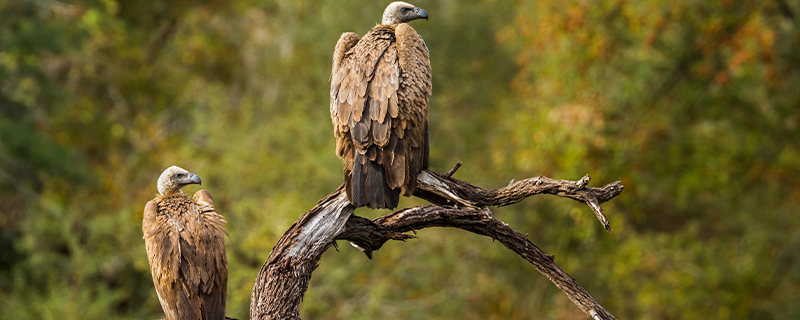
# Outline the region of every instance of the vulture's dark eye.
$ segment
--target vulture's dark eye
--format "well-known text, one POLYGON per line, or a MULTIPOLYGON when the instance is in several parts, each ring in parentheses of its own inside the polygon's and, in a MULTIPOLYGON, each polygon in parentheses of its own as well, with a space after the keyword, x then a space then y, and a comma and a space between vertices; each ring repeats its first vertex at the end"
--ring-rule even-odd
POLYGON ((407 12, 411 9, 409 8, 402 8, 401 10, 404 12, 407 12))
POLYGON ((176 175, 178 176, 176 177, 180 178, 184 177, 184 174, 182 173, 180 173, 176 175))

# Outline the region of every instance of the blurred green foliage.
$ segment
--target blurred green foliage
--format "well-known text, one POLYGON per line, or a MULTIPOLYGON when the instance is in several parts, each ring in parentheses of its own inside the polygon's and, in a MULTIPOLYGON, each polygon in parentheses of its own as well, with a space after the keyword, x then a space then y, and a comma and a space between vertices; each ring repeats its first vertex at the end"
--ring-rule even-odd
MULTIPOLYGON (((431 169, 443 172, 460 160, 465 165, 456 176, 489 188, 537 174, 572 180, 591 173, 595 186, 621 178, 627 192, 604 206, 616 232, 607 235, 585 205, 545 195, 494 212, 497 217, 526 233, 619 319, 800 319, 800 151, 800 4, 783 0, 753 1, 650 0, 426 1, 413 3, 428 10, 432 19, 413 23, 430 48, 435 90, 431 103, 431 169)), ((335 155, 328 99, 331 52, 341 32, 364 33, 378 22, 386 2, 292 0, 262 1, 0 0, 0 308, 5 319, 142 319, 162 316, 150 275, 141 234, 142 206, 155 195, 157 175, 169 165, 178 165, 200 175, 229 223, 229 316, 247 319, 252 281, 277 239, 299 215, 341 184, 341 162, 335 155)), ((388 244, 370 261, 354 248, 327 252, 314 276, 300 313, 307 319, 440 318, 461 319, 567 319, 584 317, 547 279, 499 244, 460 230, 422 230, 417 241, 388 244)), ((356 214, 372 217, 385 213, 359 209, 356 214)), ((423 203, 415 199, 402 199, 401 207, 423 203)))

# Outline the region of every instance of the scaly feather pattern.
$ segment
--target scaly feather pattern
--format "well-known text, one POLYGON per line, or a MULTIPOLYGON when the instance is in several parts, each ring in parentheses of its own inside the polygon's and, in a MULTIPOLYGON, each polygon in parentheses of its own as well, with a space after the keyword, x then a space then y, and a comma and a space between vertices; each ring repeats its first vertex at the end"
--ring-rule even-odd
POLYGON ((344 33, 338 42, 334 54, 331 83, 331 104, 330 109, 337 143, 336 154, 342 159, 344 168, 343 172, 348 199, 356 206, 367 206, 371 208, 393 208, 397 206, 399 193, 409 196, 413 193, 418 173, 427 167, 428 151, 428 140, 427 125, 429 98, 431 94, 431 74, 427 47, 417 32, 409 24, 402 23, 395 25, 381 25, 371 29, 361 40, 354 33, 344 33))

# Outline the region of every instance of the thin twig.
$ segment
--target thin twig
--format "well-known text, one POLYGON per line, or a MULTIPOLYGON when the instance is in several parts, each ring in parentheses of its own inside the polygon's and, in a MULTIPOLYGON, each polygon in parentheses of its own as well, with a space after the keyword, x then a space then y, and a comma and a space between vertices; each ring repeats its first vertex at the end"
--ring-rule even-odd
POLYGON ((452 175, 463 165, 461 164, 463 163, 459 162, 444 175, 447 177, 452 177, 452 175))

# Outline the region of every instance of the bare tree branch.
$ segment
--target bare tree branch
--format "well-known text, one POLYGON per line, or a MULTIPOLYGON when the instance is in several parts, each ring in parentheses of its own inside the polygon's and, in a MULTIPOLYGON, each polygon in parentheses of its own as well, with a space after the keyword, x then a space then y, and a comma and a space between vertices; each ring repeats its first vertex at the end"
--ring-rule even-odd
MULTIPOLYGON (((615 319, 601 306, 571 277, 553 262, 553 256, 547 255, 523 234, 493 218, 488 206, 502 206, 516 203, 529 196, 544 193, 570 198, 590 206, 606 229, 611 229, 599 205, 621 193, 624 187, 616 181, 601 188, 588 188, 589 175, 577 181, 556 180, 544 177, 526 179, 498 189, 484 189, 445 175, 426 170, 418 176, 417 188, 414 195, 428 200, 435 204, 399 210, 388 215, 372 220, 352 215, 354 208, 349 203, 341 186, 298 219, 277 243, 257 277, 251 297, 251 319, 299 319, 299 304, 307 288, 310 277, 324 251, 338 239, 347 240, 356 245, 369 257, 388 240, 404 240, 415 237, 402 232, 432 227, 454 227, 496 239, 530 263, 540 272, 546 276, 588 315, 596 319, 615 319)), ((456 171, 457 165, 449 174, 456 171)))
POLYGON ((573 199, 582 203, 589 205, 606 230, 611 233, 611 228, 600 205, 622 192, 623 187, 618 180, 601 188, 587 188, 590 178, 589 174, 577 181, 557 180, 541 176, 510 183, 507 187, 496 189, 484 189, 454 178, 427 170, 418 175, 418 185, 414 195, 440 205, 454 205, 484 207, 491 206, 504 206, 516 203, 532 195, 544 193, 573 199))
POLYGON ((500 221, 493 218, 489 209, 472 207, 458 209, 458 208, 428 205, 401 210, 374 220, 374 227, 361 220, 370 220, 354 216, 347 222, 345 231, 337 238, 350 241, 355 244, 370 257, 372 250, 376 250, 387 240, 379 241, 388 238, 386 234, 404 232, 432 227, 456 227, 477 234, 486 236, 499 241, 508 248, 530 263, 540 272, 546 276, 560 289, 579 307, 587 314, 597 319, 613 319, 615 318, 593 299, 590 294, 556 264, 552 255, 547 255, 524 235, 500 221), (366 233, 376 234, 384 236, 364 237, 366 233), (363 238, 368 238, 371 242, 363 242, 363 238))

